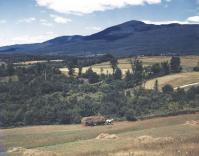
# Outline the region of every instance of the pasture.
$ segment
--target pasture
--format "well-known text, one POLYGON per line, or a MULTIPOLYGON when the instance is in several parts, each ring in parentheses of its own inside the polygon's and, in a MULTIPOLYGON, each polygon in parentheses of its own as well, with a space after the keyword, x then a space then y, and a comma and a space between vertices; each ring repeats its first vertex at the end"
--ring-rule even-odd
POLYGON ((172 85, 174 88, 183 87, 184 85, 184 88, 191 86, 193 85, 191 84, 199 85, 199 72, 189 72, 185 73, 181 73, 169 75, 160 77, 150 80, 145 83, 145 88, 148 89, 153 89, 154 87, 155 81, 158 80, 159 88, 160 90, 164 85, 168 84, 172 85))
POLYGON ((22 62, 14 63, 14 65, 24 65, 24 66, 37 64, 51 62, 63 62, 63 60, 48 60, 50 61, 46 60, 36 60, 32 61, 26 61, 22 62))
POLYGON ((0 129, 0 144, 8 151, 7 154, 14 156, 87 156, 114 156, 112 155, 121 156, 187 156, 199 156, 199 113, 195 114, 185 115, 170 117, 158 118, 134 122, 115 122, 114 125, 106 126, 87 127, 80 125, 64 125, 38 126, 18 128, 8 129, 0 129), (102 133, 116 134, 117 138, 113 139, 96 139, 97 136, 102 133))
MULTIPOLYGON (((98 75, 103 74, 107 75, 113 73, 110 62, 104 62, 102 63, 93 65, 88 67, 84 67, 82 70, 82 73, 84 73, 91 67, 93 71, 97 73, 98 75)), ((189 72, 193 70, 193 66, 194 67, 198 64, 199 60, 199 56, 181 56, 181 63, 184 72, 189 72)), ((150 66, 156 63, 162 63, 160 62, 170 61, 171 57, 169 56, 141 56, 137 58, 142 61, 144 66, 150 66)), ((128 70, 131 71, 131 60, 134 60, 134 58, 123 58, 118 60, 118 66, 121 70, 123 75, 125 75, 125 74, 128 70)), ((68 71, 69 70, 65 67, 66 68, 60 68, 60 70, 63 74, 67 75, 68 71)), ((78 68, 75 68, 75 73, 77 74, 78 72, 78 68)))
POLYGON ((0 83, 11 82, 15 82, 19 80, 17 79, 19 79, 17 75, 12 75, 14 76, 10 76, 0 77, 0 83))

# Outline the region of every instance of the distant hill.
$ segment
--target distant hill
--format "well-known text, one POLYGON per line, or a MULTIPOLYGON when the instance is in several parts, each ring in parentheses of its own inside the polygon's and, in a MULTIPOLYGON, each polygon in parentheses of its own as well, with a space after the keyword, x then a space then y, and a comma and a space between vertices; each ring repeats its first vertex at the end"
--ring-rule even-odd
POLYGON ((143 22, 137 21, 130 21, 125 23, 108 28, 100 32, 87 36, 81 36, 77 35, 73 36, 64 36, 53 39, 42 43, 21 45, 15 45, 3 47, 0 48, 0 53, 23 53, 46 54, 57 54, 80 55, 88 54, 107 53, 111 53, 117 55, 143 54, 159 54, 163 53, 188 54, 199 54, 199 25, 195 24, 184 25, 178 24, 159 25, 147 24, 143 22))

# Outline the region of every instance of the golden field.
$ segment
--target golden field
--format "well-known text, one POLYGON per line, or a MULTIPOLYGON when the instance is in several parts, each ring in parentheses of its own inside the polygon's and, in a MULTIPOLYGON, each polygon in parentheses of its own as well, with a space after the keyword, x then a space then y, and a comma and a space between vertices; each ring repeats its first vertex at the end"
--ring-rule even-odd
MULTIPOLYGON (((111 67, 110 62, 103 62, 105 63, 96 64, 88 67, 84 67, 82 70, 83 74, 84 73, 91 67, 93 71, 100 75, 101 74, 112 74, 113 72, 112 68, 111 67)), ((188 72, 193 70, 193 66, 194 67, 198 64, 199 60, 199 56, 181 56, 181 63, 184 72, 188 72)), ((171 57, 169 56, 141 56, 137 58, 142 61, 144 66, 147 66, 152 65, 156 63, 160 63, 166 61, 170 61, 171 57)), ((121 70, 123 75, 125 75, 125 74, 128 70, 131 71, 131 60, 133 60, 136 58, 124 58, 118 60, 118 66, 121 70)), ((67 74, 68 71, 67 68, 61 68, 60 71, 65 74, 67 74)), ((78 68, 76 68, 75 71, 76 75, 78 72, 78 68)))
POLYGON ((148 89, 153 89, 154 87, 155 81, 158 80, 159 88, 160 90, 164 85, 168 84, 172 85, 174 88, 183 87, 187 88, 186 87, 186 86, 188 87, 193 85, 191 84, 198 85, 199 85, 199 72, 189 72, 185 73, 181 73, 169 75, 160 77, 150 80, 145 83, 145 88, 148 89))
POLYGON ((158 118, 134 122, 116 122, 112 125, 108 126, 87 127, 80 125, 66 125, 36 126, 20 128, 6 129, 0 129, 0 144, 4 146, 7 151, 7 154, 13 156, 130 156, 195 156, 199 156, 199 114, 197 114, 183 115, 171 117, 158 118), (97 136, 102 133, 115 134, 116 138, 102 139, 96 139, 97 136))

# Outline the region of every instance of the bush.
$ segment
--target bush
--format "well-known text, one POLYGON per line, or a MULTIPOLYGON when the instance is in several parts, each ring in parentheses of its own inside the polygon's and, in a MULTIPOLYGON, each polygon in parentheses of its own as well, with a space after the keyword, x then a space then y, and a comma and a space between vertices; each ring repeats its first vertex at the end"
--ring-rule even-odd
POLYGON ((137 121, 137 119, 134 114, 134 111, 132 110, 128 110, 125 115, 126 119, 129 121, 137 121))
POLYGON ((92 68, 90 68, 86 71, 87 72, 83 74, 83 77, 88 79, 89 83, 91 83, 91 84, 99 82, 99 77, 96 72, 93 72, 92 68))
POLYGON ((199 71, 199 67, 195 67, 194 66, 193 71, 197 71, 198 72, 199 71))
POLYGON ((163 87, 162 88, 163 93, 172 93, 174 90, 172 86, 168 84, 163 87))

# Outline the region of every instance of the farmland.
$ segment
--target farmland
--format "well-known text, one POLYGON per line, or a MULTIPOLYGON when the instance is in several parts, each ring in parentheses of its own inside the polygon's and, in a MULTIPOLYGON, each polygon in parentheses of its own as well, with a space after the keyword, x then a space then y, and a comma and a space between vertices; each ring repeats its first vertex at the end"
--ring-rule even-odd
MULTIPOLYGON (((32 65, 40 63, 47 63, 48 61, 48 60, 37 60, 33 61, 27 61, 15 63, 13 64, 17 65, 32 65)), ((49 63, 50 62, 63 62, 63 60, 49 60, 49 63)))
POLYGON ((53 153, 53 156, 65 156, 69 155, 78 156, 117 155, 124 156, 128 155, 141 156, 165 156, 167 155, 174 156, 178 155, 183 156, 187 155, 192 156, 198 156, 199 152, 199 137, 199 127, 198 122, 199 118, 199 114, 194 114, 190 115, 184 115, 172 117, 159 118, 133 122, 115 122, 114 125, 108 126, 86 127, 79 125, 64 125, 38 126, 0 130, 1 136, 0 143, 5 146, 5 149, 10 151, 10 154, 14 156, 19 155, 24 155, 21 153, 27 153, 23 156, 31 156, 27 154, 31 153, 35 156, 38 152, 43 153, 42 156, 48 156, 53 153), (115 134, 119 137, 115 139, 95 139, 101 133, 115 134), (22 151, 19 147, 21 147, 22 151))
MULTIPOLYGON (((5 153, 12 156, 80 156, 119 155, 123 156, 127 155, 140 156, 164 156, 168 155, 173 156, 177 155, 182 156, 188 155, 193 156, 198 156, 199 152, 198 147, 199 137, 199 114, 182 115, 170 117, 162 117, 145 120, 140 120, 154 117, 185 113, 198 111, 199 87, 193 87, 184 91, 178 90, 167 92, 163 92, 156 90, 146 90, 140 87, 141 84, 150 78, 157 78, 147 82, 146 86, 153 88, 155 79, 158 79, 160 89, 164 84, 170 84, 177 87, 199 82, 199 77, 198 72, 193 72, 193 67, 197 65, 198 61, 198 56, 194 57, 190 56, 183 56, 181 59, 183 71, 178 73, 174 71, 171 65, 169 67, 170 72, 161 77, 161 74, 157 74, 150 77, 144 77, 143 74, 150 75, 150 71, 143 70, 142 63, 138 61, 141 66, 135 64, 135 73, 142 73, 140 74, 130 74, 128 78, 122 79, 122 75, 118 78, 111 76, 98 76, 96 73, 89 75, 88 79, 94 77, 96 81, 89 81, 85 82, 81 79, 86 79, 83 74, 77 77, 73 75, 65 76, 56 70, 65 65, 70 66, 70 58, 61 63, 39 62, 31 64, 15 66, 6 66, 1 68, 2 76, 18 76, 15 82, 8 80, 0 84, 0 128, 0 147, 0 155, 5 155, 5 153), (86 127, 80 124, 82 117, 101 115, 108 118, 113 118, 116 120, 113 125, 107 126, 102 126, 86 127), (129 88, 133 92, 126 92, 129 88), (129 122, 137 119, 139 119, 135 122, 129 122)), ((98 58, 92 58, 93 60, 84 59, 84 65, 83 72, 91 66, 94 69, 98 70, 98 73, 111 74, 112 69, 110 63, 98 58)), ((144 66, 148 66, 158 62, 168 61, 169 57, 159 56, 151 57, 140 57, 144 66)), ((123 69, 123 76, 126 70, 131 68, 131 58, 119 59, 119 68, 123 69)), ((73 67, 79 65, 73 59, 73 67)))
MULTIPOLYGON (((106 75, 107 74, 112 74, 113 72, 112 68, 111 67, 110 62, 104 62, 102 63, 93 65, 88 67, 84 67, 82 70, 83 74, 84 73, 91 67, 93 71, 100 75, 102 73, 106 75)), ((181 56, 181 64, 184 72, 188 72, 193 70, 193 67, 195 67, 199 61, 199 56, 181 56)), ((142 61, 144 66, 148 66, 152 65, 156 63, 160 63, 166 61, 168 61, 172 58, 169 56, 141 56, 137 58, 142 61)), ((118 60, 118 66, 121 70, 123 75, 129 70, 131 71, 131 60, 135 59, 133 58, 123 58, 118 60)), ((67 74, 68 71, 67 68, 61 68, 60 71, 65 74, 67 74)), ((75 72, 77 75, 78 71, 78 68, 75 68, 75 72)))
POLYGON ((188 72, 186 73, 181 73, 169 75, 161 77, 156 78, 148 81, 146 82, 145 87, 147 89, 153 89, 154 87, 155 81, 158 80, 159 88, 160 90, 164 85, 168 84, 172 85, 175 88, 180 87, 186 85, 195 84, 199 83, 199 73, 197 72, 188 72))
POLYGON ((3 82, 7 82, 12 81, 13 82, 18 81, 18 76, 16 75, 12 76, 10 76, 0 77, 0 82, 2 83, 3 82))

